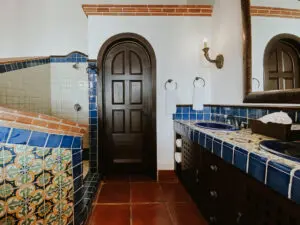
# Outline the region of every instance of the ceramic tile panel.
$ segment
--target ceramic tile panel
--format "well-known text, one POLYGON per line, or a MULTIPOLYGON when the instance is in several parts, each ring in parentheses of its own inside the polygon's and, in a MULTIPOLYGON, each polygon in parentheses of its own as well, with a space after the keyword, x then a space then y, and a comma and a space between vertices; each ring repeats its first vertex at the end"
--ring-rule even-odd
POLYGON ((298 171, 295 171, 292 181, 291 194, 291 199, 297 203, 298 204, 300 204, 300 190, 299 192, 300 188, 300 170, 296 170, 298 171))
POLYGON ((81 146, 82 138, 64 135, 57 135, 15 128, 0 127, 0 221, 4 224, 19 224, 23 222, 27 224, 53 224, 59 222, 59 224, 73 224, 74 198, 74 179, 76 175, 76 182, 82 184, 82 167, 80 155, 82 151, 81 146))
POLYGON ((213 153, 221 158, 222 158, 222 147, 223 149, 222 141, 219 139, 214 138, 213 143, 213 153))
POLYGON ((249 157, 249 161, 248 172, 249 174, 258 180, 263 183, 265 182, 266 170, 266 168, 267 158, 259 156, 259 155, 252 153, 250 153, 249 157))
POLYGON ((234 151, 234 165, 241 170, 245 172, 246 172, 247 168, 248 153, 249 152, 241 148, 237 147, 236 147, 234 151))
POLYGON ((223 153, 222 157, 227 163, 231 164, 233 163, 234 147, 233 145, 227 143, 223 143, 223 153))
POLYGON ((268 172, 267 173, 267 185, 276 191, 287 197, 288 197, 289 188, 290 180, 291 167, 276 162, 270 161, 268 164, 268 169, 267 167, 268 172))

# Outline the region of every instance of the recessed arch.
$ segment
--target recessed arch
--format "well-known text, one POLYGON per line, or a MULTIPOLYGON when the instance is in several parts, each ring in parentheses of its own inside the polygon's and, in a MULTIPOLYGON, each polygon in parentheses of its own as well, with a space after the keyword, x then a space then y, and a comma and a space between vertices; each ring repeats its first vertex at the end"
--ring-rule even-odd
MULTIPOLYGON (((151 175, 155 180, 157 177, 157 149, 156 126, 156 58, 154 50, 150 43, 145 38, 138 34, 132 33, 121 33, 111 37, 104 42, 99 51, 97 59, 97 65, 99 73, 98 80, 99 81, 98 88, 98 104, 101 111, 99 114, 99 137, 100 141, 107 139, 104 132, 105 128, 105 117, 106 119, 105 111, 106 107, 105 102, 106 87, 105 86, 105 62, 110 51, 111 50, 120 45, 126 43, 131 43, 138 44, 146 53, 149 63, 150 61, 151 70, 150 74, 151 78, 151 87, 150 85, 151 93, 151 129, 148 133, 146 138, 149 138, 151 141, 151 147, 152 151, 150 156, 149 154, 149 165, 151 164, 152 172, 151 170, 151 175)), ((143 72, 138 69, 132 71, 130 67, 130 73, 135 76, 143 72)), ((100 159, 100 164, 102 164, 102 169, 100 165, 100 170, 106 170, 105 166, 105 162, 100 159)), ((105 146, 102 145, 101 150, 101 155, 105 154, 105 146)), ((138 64, 140 59, 134 61, 138 64)))
POLYGON ((281 90, 299 88, 300 86, 300 71, 299 67, 300 61, 300 37, 292 34, 283 33, 275 36, 270 40, 266 46, 264 53, 263 65, 264 69, 264 90, 281 90))

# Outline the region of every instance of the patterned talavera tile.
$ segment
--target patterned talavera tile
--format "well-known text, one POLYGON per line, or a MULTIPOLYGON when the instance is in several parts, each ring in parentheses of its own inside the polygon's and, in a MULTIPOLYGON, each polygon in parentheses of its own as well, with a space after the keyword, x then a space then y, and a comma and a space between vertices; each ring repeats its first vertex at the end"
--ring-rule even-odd
POLYGON ((41 225, 48 224, 54 225, 69 224, 73 218, 73 186, 72 159, 72 152, 68 149, 34 147, 10 144, 2 144, 0 147, 0 224, 7 225, 41 225))
POLYGON ((21 220, 28 217, 28 216, 35 215, 35 217, 37 213, 42 207, 43 206, 45 197, 43 188, 39 188, 32 184, 27 184, 19 187, 14 196, 8 197, 6 201, 7 201, 7 216, 13 217, 17 220, 21 220))
POLYGON ((4 157, 4 166, 5 182, 12 184, 15 188, 22 185, 31 183, 35 183, 38 178, 39 180, 42 175, 43 177, 43 157, 40 157, 36 148, 32 147, 22 148, 15 146, 14 148, 15 156, 10 156, 11 151, 6 151, 7 158, 4 157))
POLYGON ((67 170, 68 164, 72 159, 72 154, 71 150, 67 149, 56 148, 51 150, 51 154, 45 156, 45 169, 52 172, 54 174, 67 170))

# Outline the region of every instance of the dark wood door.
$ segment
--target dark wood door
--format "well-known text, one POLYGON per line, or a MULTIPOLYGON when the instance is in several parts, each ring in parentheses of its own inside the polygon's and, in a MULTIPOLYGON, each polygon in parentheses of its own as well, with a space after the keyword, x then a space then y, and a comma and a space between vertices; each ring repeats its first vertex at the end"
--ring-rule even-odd
POLYGON ((264 67, 265 72, 264 87, 265 90, 280 90, 291 89, 300 87, 299 74, 299 57, 295 49, 288 44, 287 43, 279 41, 271 47, 266 53, 264 67))
POLYGON ((150 153, 150 145, 151 138, 149 137, 151 129, 152 113, 152 92, 151 63, 148 55, 145 49, 140 45, 130 41, 117 44, 110 48, 104 62, 104 87, 105 91, 104 104, 105 109, 104 114, 105 129, 107 138, 105 148, 105 154, 112 170, 131 172, 141 172, 154 168, 147 168, 152 164, 148 162, 151 157, 148 157, 150 153))

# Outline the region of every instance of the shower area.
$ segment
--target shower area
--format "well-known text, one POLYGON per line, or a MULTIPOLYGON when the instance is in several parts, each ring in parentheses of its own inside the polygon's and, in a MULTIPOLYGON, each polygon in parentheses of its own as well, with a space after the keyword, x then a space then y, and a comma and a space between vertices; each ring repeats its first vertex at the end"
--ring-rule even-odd
MULTIPOLYGON (((41 113, 72 121, 81 124, 89 125, 89 86, 88 75, 86 69, 88 65, 87 60, 87 56, 78 52, 73 52, 66 56, 37 57, 33 58, 13 59, 5 64, 5 72, 0 73, 0 105, 22 111, 29 112, 41 113)), ((89 150, 90 146, 89 139, 89 132, 83 138, 82 149, 83 171, 83 181, 89 172, 89 150)))

